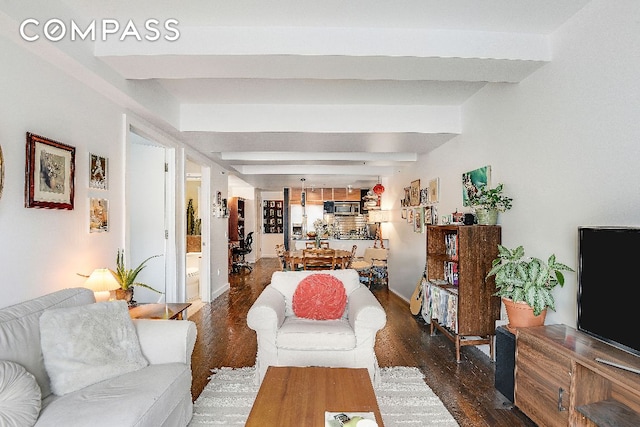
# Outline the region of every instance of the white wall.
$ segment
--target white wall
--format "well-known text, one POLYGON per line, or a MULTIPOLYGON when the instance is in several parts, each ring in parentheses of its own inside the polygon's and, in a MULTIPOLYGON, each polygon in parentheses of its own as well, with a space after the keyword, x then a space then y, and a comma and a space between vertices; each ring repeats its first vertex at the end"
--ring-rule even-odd
MULTIPOLYGON (((425 235, 415 234, 407 224, 400 221, 399 209, 404 187, 415 179, 427 180, 440 177, 440 193, 439 214, 450 213, 461 208, 461 174, 481 166, 492 165, 492 183, 504 182, 506 192, 515 199, 513 209, 500 215, 503 244, 509 247, 524 245, 528 255, 546 258, 552 253, 577 270, 578 264, 577 228, 581 225, 640 225, 640 197, 638 193, 640 150, 640 85, 637 72, 640 68, 640 34, 638 27, 640 8, 634 0, 615 1, 594 0, 552 36, 553 61, 520 83, 487 86, 463 106, 463 135, 419 159, 415 168, 393 178, 382 200, 392 200, 396 220, 385 236, 391 238, 390 282, 394 289, 405 298, 409 298, 423 269, 425 252, 425 235)), ((569 273, 564 287, 555 291, 557 311, 547 313, 547 323, 564 323, 574 327, 576 321, 577 275, 569 273)))
POLYGON ((75 273, 89 274, 94 268, 115 266, 116 251, 123 243, 123 159, 121 148, 123 137, 123 111, 75 80, 4 38, 0 36, 0 48, 4 58, 0 73, 0 140, 5 162, 5 185, 0 202, 0 270, 3 274, 0 289, 0 307, 9 305, 62 288, 82 286, 84 279, 75 273), (75 174, 75 206, 74 211, 24 208, 25 142, 26 132, 31 132, 76 147, 75 174), (88 161, 89 152, 109 158, 109 189, 105 190, 88 190, 88 161), (88 228, 89 196, 109 199, 109 232, 90 234, 88 228))
MULTIPOLYGON (((123 108, 33 53, 26 42, 15 43, 0 35, 0 49, 4 58, 0 73, 0 145, 4 154, 5 180, 0 203, 0 270, 3 276, 0 291, 0 308, 63 288, 83 286, 85 280, 76 273, 87 274, 99 267, 115 268, 116 250, 126 246, 124 204, 124 154, 126 127, 124 115, 133 116, 123 108), (24 207, 25 133, 30 132, 76 147, 75 210, 28 209, 24 207), (89 152, 107 157, 109 161, 109 190, 88 190, 89 152), (109 231, 105 233, 88 233, 90 196, 109 199, 109 231)), ((212 218, 210 233, 210 251, 211 293, 213 298, 228 289, 226 219, 212 218)), ((188 150, 190 156, 202 164, 211 166, 211 191, 220 191, 227 198, 228 178, 223 169, 198 153, 188 150)), ((175 202, 180 214, 184 212, 184 200, 175 202)), ((136 118, 136 126, 150 126, 140 118, 136 118)))

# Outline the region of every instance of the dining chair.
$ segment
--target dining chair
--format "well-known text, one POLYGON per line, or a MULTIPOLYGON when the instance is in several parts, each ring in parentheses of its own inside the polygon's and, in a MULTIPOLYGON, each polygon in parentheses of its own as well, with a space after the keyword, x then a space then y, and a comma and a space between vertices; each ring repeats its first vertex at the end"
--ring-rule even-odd
POLYGON ((306 249, 313 249, 317 246, 315 246, 315 242, 305 242, 305 245, 306 249))
POLYGON ((286 260, 285 255, 285 249, 284 244, 275 244, 276 252, 280 262, 280 267, 281 271, 284 271, 289 270, 286 260))
POLYGON ((329 241, 320 241, 320 248, 322 248, 326 249, 330 248, 330 246, 329 241))
POLYGON ((336 262, 335 250, 329 249, 305 249, 303 252, 303 270, 335 270, 336 262))
POLYGON ((388 272, 387 267, 388 249, 380 248, 366 248, 362 259, 355 259, 352 263, 352 268, 357 270, 360 277, 361 282, 371 288, 377 279, 388 286, 388 272))
POLYGON ((357 249, 357 245, 354 244, 352 247, 351 254, 348 260, 345 264, 343 268, 348 269, 352 268, 353 262, 354 261, 357 249))

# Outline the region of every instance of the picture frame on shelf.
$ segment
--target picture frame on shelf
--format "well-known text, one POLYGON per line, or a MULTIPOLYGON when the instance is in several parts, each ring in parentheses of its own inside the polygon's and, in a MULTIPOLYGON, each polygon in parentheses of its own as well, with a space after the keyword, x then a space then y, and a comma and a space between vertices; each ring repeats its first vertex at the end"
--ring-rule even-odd
POLYGON ((28 132, 26 133, 25 192, 25 207, 30 208, 40 208, 73 210, 74 205, 75 155, 75 147, 71 146, 28 132))
POLYGON ((410 206, 418 206, 420 203, 420 181, 419 179, 411 182, 410 189, 410 206))
POLYGON ((412 224, 414 219, 414 209, 412 208, 408 208, 407 211, 407 222, 408 224, 412 224))
POLYGON ((491 166, 488 165, 462 174, 462 188, 463 206, 469 206, 470 197, 477 193, 481 188, 491 186, 491 166))
POLYGON ((109 231, 109 221, 108 200, 99 198, 90 198, 89 209, 89 229, 90 233, 106 232, 109 231))
POLYGON ((108 190, 108 160, 106 157, 100 156, 89 152, 89 188, 103 190, 108 190))
POLYGON ((402 219, 406 220, 407 218, 407 209, 405 208, 401 208, 401 219, 402 219))

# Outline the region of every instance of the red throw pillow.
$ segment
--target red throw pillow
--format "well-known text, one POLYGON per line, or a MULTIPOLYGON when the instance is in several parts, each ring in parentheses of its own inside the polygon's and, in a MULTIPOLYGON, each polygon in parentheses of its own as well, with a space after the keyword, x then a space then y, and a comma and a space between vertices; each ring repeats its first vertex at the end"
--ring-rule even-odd
POLYGON ((312 274, 303 279, 298 285, 292 299, 292 305, 295 315, 299 317, 317 320, 330 320, 339 319, 344 312, 346 306, 347 298, 344 286, 341 280, 329 274, 312 274))

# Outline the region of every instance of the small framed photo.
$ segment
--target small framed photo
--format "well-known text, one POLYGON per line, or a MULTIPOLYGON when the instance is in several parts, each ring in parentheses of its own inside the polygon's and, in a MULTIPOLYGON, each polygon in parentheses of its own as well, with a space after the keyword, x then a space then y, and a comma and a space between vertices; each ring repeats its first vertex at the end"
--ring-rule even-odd
POLYGON ((65 144, 40 136, 30 133, 26 133, 26 141, 25 188, 25 207, 30 208, 41 208, 73 210, 74 206, 75 153, 75 148, 65 144))
POLYGON ((426 225, 430 225, 433 223, 432 220, 432 208, 431 206, 427 206, 426 208, 425 206, 424 220, 424 224, 426 225))
POLYGON ((90 198, 89 211, 90 225, 89 229, 90 233, 103 232, 107 232, 109 227, 108 199, 90 198))
POLYGON ((438 203, 439 199, 439 178, 436 178, 429 181, 428 194, 429 192, 428 197, 429 203, 438 203))
POLYGON ((423 207, 419 207, 414 209, 414 219, 413 223, 414 227, 414 232, 419 233, 423 233, 424 231, 424 218, 425 210, 423 207))
POLYGON ((89 187, 95 189, 99 189, 104 190, 108 189, 108 159, 104 157, 90 153, 89 156, 89 187))
POLYGON ((407 219, 407 210, 406 208, 402 208, 401 211, 401 218, 405 220, 407 219))
POLYGON ((424 188, 423 187, 420 191, 420 205, 427 205, 429 202, 429 192, 430 188, 428 187, 424 188))
POLYGON ((410 205, 413 206, 418 206, 420 203, 420 181, 419 179, 411 182, 410 189, 410 205))

